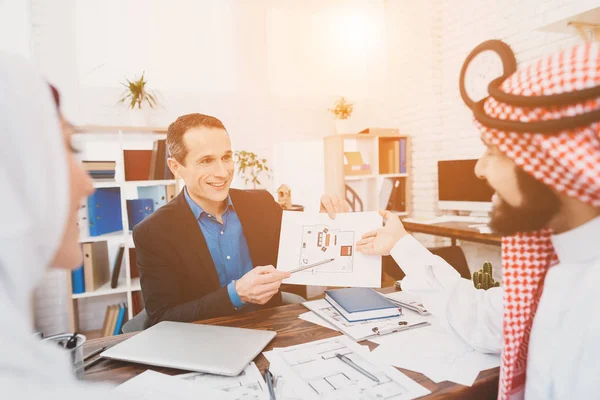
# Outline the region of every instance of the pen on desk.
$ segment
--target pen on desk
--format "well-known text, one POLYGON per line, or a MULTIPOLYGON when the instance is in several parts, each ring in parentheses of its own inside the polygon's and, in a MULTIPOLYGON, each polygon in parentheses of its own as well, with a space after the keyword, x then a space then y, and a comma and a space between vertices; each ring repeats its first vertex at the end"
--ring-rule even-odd
POLYGON ((273 383, 273 376, 268 367, 265 371, 265 378, 269 392, 269 396, 270 400, 276 400, 276 398, 273 383))
POLYGON ((106 359, 100 356, 84 364, 84 370, 85 370, 93 366, 102 360, 106 359))
POLYGON ((332 259, 327 259, 316 263, 300 267, 293 270, 289 271, 291 275, 292 274, 298 272, 315 267, 331 262, 335 260, 335 258, 330 258, 332 259))
POLYGON ((372 329, 373 332, 378 335, 385 335, 391 333, 407 330, 430 325, 430 323, 425 321, 411 325, 410 325, 405 321, 400 321, 398 325, 401 325, 398 327, 393 327, 387 330, 380 330, 380 329, 376 327, 372 329))
POLYGON ((355 363, 349 358, 344 355, 337 353, 334 355, 343 362, 369 378, 374 381, 378 383, 380 383, 379 379, 374 375, 369 372, 355 363))
POLYGON ((86 361, 90 359, 92 357, 104 351, 107 347, 106 346, 101 348, 100 348, 92 352, 84 357, 84 361, 86 361))

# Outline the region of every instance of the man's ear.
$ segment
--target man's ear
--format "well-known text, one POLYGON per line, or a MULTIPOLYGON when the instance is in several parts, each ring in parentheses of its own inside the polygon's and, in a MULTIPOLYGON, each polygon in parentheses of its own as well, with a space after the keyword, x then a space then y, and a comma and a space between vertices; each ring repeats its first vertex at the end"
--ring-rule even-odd
POLYGON ((167 161, 168 166, 171 171, 177 180, 181 178, 179 172, 181 165, 178 161, 173 158, 168 158, 167 161))

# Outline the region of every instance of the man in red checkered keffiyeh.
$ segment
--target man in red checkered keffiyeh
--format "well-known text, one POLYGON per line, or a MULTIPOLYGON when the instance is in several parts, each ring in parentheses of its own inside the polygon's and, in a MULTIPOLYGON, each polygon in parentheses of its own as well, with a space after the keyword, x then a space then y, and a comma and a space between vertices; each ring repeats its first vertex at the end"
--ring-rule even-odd
POLYGON ((479 291, 442 260, 432 255, 404 230, 399 220, 388 212, 386 226, 363 236, 356 249, 366 254, 391 254, 407 275, 402 282, 402 290, 418 294, 427 307, 451 330, 477 350, 492 353, 501 351, 502 357, 498 399, 588 399, 600 397, 600 292, 597 288, 600 283, 600 45, 584 44, 562 51, 519 70, 490 88, 490 96, 473 107, 476 123, 487 149, 476 165, 476 174, 487 181, 495 191, 490 227, 504 236, 502 248, 503 286, 479 291))

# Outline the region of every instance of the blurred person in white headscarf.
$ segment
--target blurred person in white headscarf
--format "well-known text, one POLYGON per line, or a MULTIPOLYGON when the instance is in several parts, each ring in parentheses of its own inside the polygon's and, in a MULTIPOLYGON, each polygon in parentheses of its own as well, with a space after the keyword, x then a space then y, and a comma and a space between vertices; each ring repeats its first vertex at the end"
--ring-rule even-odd
MULTIPOLYGON (((0 386, 4 398, 10 399, 85 400, 105 399, 109 395, 115 399, 130 393, 131 389, 109 394, 111 385, 85 383, 75 379, 68 353, 54 343, 44 342, 34 337, 31 310, 32 293, 49 267, 65 269, 68 273, 82 264, 82 253, 78 241, 77 212, 80 202, 93 193, 92 181, 75 156, 75 150, 71 144, 74 128, 57 110, 60 103, 58 91, 46 83, 28 61, 13 54, 0 52, 0 135, 3 144, 0 149, 0 284, 0 386)), ((212 389, 202 388, 202 393, 206 398, 219 399, 226 395, 212 389)), ((164 398, 162 394, 141 393, 148 398, 164 398)))

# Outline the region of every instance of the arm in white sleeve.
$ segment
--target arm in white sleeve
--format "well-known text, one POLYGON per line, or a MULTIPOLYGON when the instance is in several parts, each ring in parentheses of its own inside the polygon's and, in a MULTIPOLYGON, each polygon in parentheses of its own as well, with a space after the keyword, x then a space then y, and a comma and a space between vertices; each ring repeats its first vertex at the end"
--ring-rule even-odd
POLYGON ((477 351, 489 353, 500 353, 502 348, 503 290, 500 286, 486 290, 477 290, 473 285, 472 281, 461 278, 458 272, 443 259, 433 254, 423 246, 411 235, 407 235, 398 241, 391 251, 391 255, 407 276, 402 281, 402 290, 417 295, 428 310, 435 316, 445 328, 455 332, 467 343, 477 351))

